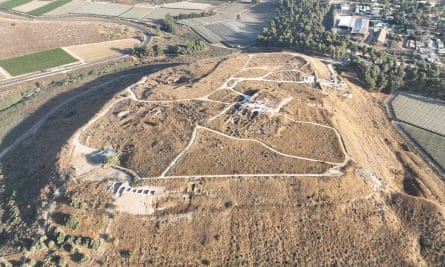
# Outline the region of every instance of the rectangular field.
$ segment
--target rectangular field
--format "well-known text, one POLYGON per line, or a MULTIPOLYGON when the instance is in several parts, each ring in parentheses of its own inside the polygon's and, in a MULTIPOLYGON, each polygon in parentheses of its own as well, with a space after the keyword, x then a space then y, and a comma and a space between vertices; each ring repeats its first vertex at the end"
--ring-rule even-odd
POLYGON ((257 36, 275 15, 276 6, 274 2, 267 2, 254 5, 250 3, 229 3, 217 9, 218 14, 214 16, 202 18, 196 18, 180 20, 178 23, 190 26, 204 39, 211 43, 222 43, 230 47, 248 46, 255 42, 257 36))
POLYGON ((54 16, 63 15, 67 14, 88 4, 87 2, 74 0, 64 5, 58 7, 46 13, 45 15, 54 16))
POLYGON ((193 0, 193 2, 198 3, 203 3, 215 6, 225 3, 227 2, 223 0, 193 0))
POLYGON ((156 9, 147 15, 143 17, 143 19, 158 20, 162 19, 168 14, 169 14, 174 17, 179 15, 182 14, 189 14, 194 13, 198 14, 202 12, 202 10, 197 10, 187 9, 189 10, 183 9, 161 8, 156 8, 156 9))
POLYGON ((445 169, 445 137, 410 125, 402 123, 400 123, 401 127, 407 132, 410 137, 414 139, 416 143, 422 147, 425 151, 427 153, 440 165, 442 169, 445 169))
POLYGON ((212 5, 201 3, 196 3, 185 1, 181 1, 183 2, 180 2, 164 4, 162 7, 166 8, 179 9, 184 9, 201 10, 203 11, 209 8, 212 5))
POLYGON ((78 57, 83 59, 85 62, 89 62, 104 58, 125 54, 130 52, 134 46, 140 42, 135 39, 123 39, 125 40, 120 40, 104 42, 99 43, 89 44, 67 47, 65 48, 71 53, 78 57))
POLYGON ((127 18, 140 19, 145 16, 153 10, 153 8, 135 7, 131 8, 131 9, 120 15, 120 17, 127 18))
POLYGON ((35 16, 39 16, 47 13, 70 2, 72 1, 70 0, 57 0, 55 1, 38 8, 33 10, 29 12, 28 13, 35 16))
POLYGON ((126 12, 132 8, 132 6, 120 4, 103 3, 99 3, 93 2, 76 9, 69 13, 86 14, 90 14, 106 16, 118 16, 126 12))
POLYGON ((33 0, 11 0, 9 1, 5 1, 7 2, 0 3, 0 8, 11 9, 15 7, 17 7, 23 5, 32 1, 33 0))
POLYGON ((41 7, 47 5, 52 2, 46 1, 32 1, 23 5, 18 6, 12 9, 14 10, 22 12, 28 12, 41 7))
POLYGON ((393 100, 391 104, 393 108, 395 116, 399 121, 405 122, 445 136, 445 104, 429 99, 412 95, 399 93, 393 100))
POLYGON ((34 72, 67 64, 72 63, 78 61, 76 59, 64 51, 63 49, 59 48, 40 52, 19 57, 3 60, 0 61, 0 66, 4 68, 7 72, 14 76, 34 72))

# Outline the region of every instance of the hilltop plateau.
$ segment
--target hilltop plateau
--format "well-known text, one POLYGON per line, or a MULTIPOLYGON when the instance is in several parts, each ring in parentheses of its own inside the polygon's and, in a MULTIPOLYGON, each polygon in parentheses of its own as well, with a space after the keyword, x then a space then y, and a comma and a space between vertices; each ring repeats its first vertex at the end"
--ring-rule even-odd
MULTIPOLYGON (((3 243, 4 247, 29 246, 27 258, 36 261, 69 264, 136 266, 204 265, 219 266, 336 265, 402 265, 431 266, 445 261, 444 209, 445 188, 439 176, 394 129, 385 112, 385 95, 367 92, 346 78, 339 77, 319 59, 299 53, 269 53, 237 54, 200 60, 191 63, 156 69, 117 83, 110 82, 103 88, 76 99, 50 116, 35 133, 1 160, 3 178, 9 180, 25 175, 29 176, 28 199, 18 202, 18 217, 1 236, 10 240, 3 243), (14 242, 25 238, 18 233, 21 227, 30 227, 28 243, 14 242), (37 226, 25 219, 33 216, 39 219, 37 226), (334 87, 331 80, 342 80, 334 87)), ((7 259, 19 261, 22 254, 11 254, 7 259)))

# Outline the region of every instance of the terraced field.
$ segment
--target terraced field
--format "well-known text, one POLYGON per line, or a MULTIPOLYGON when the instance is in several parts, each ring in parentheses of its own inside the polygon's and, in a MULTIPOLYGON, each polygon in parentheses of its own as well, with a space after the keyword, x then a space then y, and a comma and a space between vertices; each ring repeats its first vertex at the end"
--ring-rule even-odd
POLYGON ((47 13, 68 3, 72 1, 70 0, 59 0, 52 2, 43 6, 33 10, 29 12, 28 13, 35 16, 39 16, 47 13))
POLYGON ((118 4, 102 3, 94 3, 92 2, 79 8, 72 11, 70 12, 72 13, 83 14, 91 14, 107 16, 118 16, 122 14, 131 9, 131 6, 118 4))
POLYGON ((152 8, 138 7, 134 7, 119 16, 125 18, 141 19, 153 10, 152 8))
POLYGON ((78 61, 63 50, 59 48, 56 49, 49 50, 36 53, 14 58, 2 60, 0 62, 0 66, 4 68, 11 75, 15 76, 23 74, 30 73, 71 63, 78 61))
POLYGON ((398 120, 417 126, 442 135, 445 135, 445 103, 441 103, 429 99, 407 94, 399 94, 392 102, 395 114, 398 120))
POLYGON ((440 166, 439 168, 445 169, 445 103, 424 97, 404 93, 400 93, 394 97, 390 104, 393 111, 396 122, 409 136, 418 145, 430 156, 432 160, 440 166))
POLYGON ((13 9, 17 11, 24 12, 29 12, 33 10, 38 9, 49 4, 52 2, 44 1, 32 1, 25 4, 18 6, 14 8, 13 9))
POLYGON ((218 13, 214 16, 205 18, 196 18, 180 20, 179 23, 192 27, 197 33, 210 43, 222 43, 230 47, 247 46, 255 41, 256 37, 269 22, 275 15, 275 2, 264 2, 256 5, 248 3, 231 3, 215 10, 218 13))
POLYGON ((0 4, 0 8, 11 9, 15 7, 17 7, 28 3, 32 1, 33 0, 11 0, 3 2, 0 4))
POLYGON ((420 145, 425 151, 427 153, 443 168, 445 168, 445 137, 422 129, 408 124, 400 123, 400 125, 403 129, 410 137, 414 139, 416 143, 420 145))
POLYGON ((53 10, 52 10, 45 14, 51 16, 55 16, 67 14, 74 10, 78 9, 87 4, 87 2, 76 0, 74 0, 70 2, 53 10))

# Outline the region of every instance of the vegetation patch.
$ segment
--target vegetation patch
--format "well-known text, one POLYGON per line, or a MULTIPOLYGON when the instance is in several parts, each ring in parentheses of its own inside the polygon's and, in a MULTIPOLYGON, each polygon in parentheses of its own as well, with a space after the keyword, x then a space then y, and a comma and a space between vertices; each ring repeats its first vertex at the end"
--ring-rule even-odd
POLYGON ((445 152, 443 148, 445 144, 445 137, 435 133, 404 123, 400 123, 401 126, 406 133, 419 145, 441 166, 441 168, 445 169, 445 152))
POLYGON ((79 222, 76 216, 74 215, 70 215, 65 218, 65 226, 66 226, 71 229, 73 230, 77 229, 77 228, 79 224, 79 222))
POLYGON ((78 60, 71 56, 63 50, 59 48, 49 50, 36 53, 14 58, 3 60, 0 61, 0 65, 12 75, 15 76, 27 73, 29 73, 59 66, 75 62, 78 60))
POLYGON ((58 0, 53 2, 52 2, 47 5, 44 6, 36 9, 29 12, 28 13, 35 16, 39 16, 44 14, 70 2, 72 1, 70 0, 58 0))
POLYGON ((31 0, 11 0, 0 4, 0 8, 11 9, 18 6, 23 5, 27 3, 33 1, 31 0))

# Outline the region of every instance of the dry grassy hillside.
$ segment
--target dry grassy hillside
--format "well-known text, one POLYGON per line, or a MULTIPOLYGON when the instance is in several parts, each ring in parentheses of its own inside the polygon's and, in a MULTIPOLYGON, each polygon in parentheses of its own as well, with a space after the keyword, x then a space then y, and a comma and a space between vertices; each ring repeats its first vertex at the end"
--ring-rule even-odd
MULTIPOLYGON (((346 80, 346 87, 338 90, 313 86, 307 77, 315 71, 320 79, 330 78, 327 68, 317 59, 295 54, 261 54, 257 55, 235 55, 207 61, 202 65, 183 66, 162 70, 117 93, 69 137, 59 151, 57 162, 59 174, 67 178, 65 193, 48 205, 50 230, 38 248, 27 254, 29 258, 39 261, 55 262, 61 258, 70 265, 84 264, 110 266, 260 266, 330 265, 353 266, 439 266, 445 262, 445 185, 422 159, 396 132, 386 117, 382 95, 373 95, 346 80), (117 153, 111 160, 100 165, 91 161, 91 151, 109 149, 117 153), (71 214, 80 221, 76 229, 71 229, 66 220, 71 214), (59 241, 60 231, 69 236, 59 241), (352 98, 344 97, 345 92, 352 93, 352 98)), ((71 110, 87 109, 95 103, 91 96, 88 101, 79 101, 69 106, 71 110)), ((51 122, 60 127, 70 122, 60 113, 51 122)), ((43 128, 48 132, 52 125, 43 128)))

